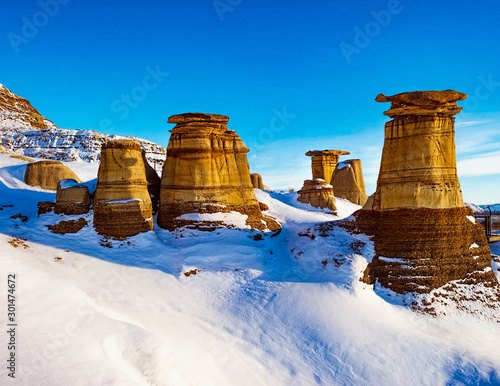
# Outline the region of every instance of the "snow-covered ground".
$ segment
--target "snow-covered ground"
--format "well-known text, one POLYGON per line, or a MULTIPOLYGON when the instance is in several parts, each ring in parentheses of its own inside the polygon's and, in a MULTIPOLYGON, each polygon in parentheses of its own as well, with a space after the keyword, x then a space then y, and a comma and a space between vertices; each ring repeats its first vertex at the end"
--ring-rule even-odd
MULTIPOLYGON (((453 313, 438 317, 416 313, 379 295, 359 280, 373 253, 373 245, 365 235, 353 235, 331 222, 348 216, 359 207, 344 200, 338 200, 339 217, 297 202, 295 193, 279 194, 256 190, 257 198, 271 207, 269 213, 284 225, 279 236, 255 240, 250 229, 222 229, 212 232, 169 232, 159 228, 122 241, 104 239, 93 231, 91 214, 83 216, 90 224, 75 234, 58 235, 49 232, 45 226, 62 220, 81 217, 48 214, 37 217, 37 202, 55 200, 55 193, 24 185, 25 162, 0 154, 0 252, 2 308, 0 322, 5 330, 7 323, 7 274, 16 274, 16 361, 16 380, 9 379, 5 365, 0 366, 0 383, 24 385, 399 385, 500 384, 500 322, 466 314, 453 313), (9 218, 18 213, 28 217, 27 221, 9 218)), ((66 163, 83 179, 94 180, 96 174, 84 163, 66 163)), ((492 245, 493 253, 500 255, 500 242, 492 245)), ((7 345, 2 343, 2 358, 8 354, 7 345)))

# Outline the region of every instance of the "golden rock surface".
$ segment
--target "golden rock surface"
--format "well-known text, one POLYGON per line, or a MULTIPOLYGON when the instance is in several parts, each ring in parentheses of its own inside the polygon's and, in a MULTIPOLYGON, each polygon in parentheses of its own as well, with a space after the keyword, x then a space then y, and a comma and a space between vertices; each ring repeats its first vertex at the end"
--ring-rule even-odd
POLYGON ((59 161, 39 161, 27 164, 27 165, 24 177, 26 184, 32 186, 39 186, 43 189, 52 190, 56 190, 60 180, 67 179, 73 179, 80 183, 81 181, 77 175, 68 167, 59 161))
POLYGON ((71 179, 60 180, 57 187, 56 200, 54 211, 55 213, 60 214, 74 215, 75 214, 84 214, 89 212, 91 201, 88 187, 80 184, 75 180, 71 179))
POLYGON ((360 230, 374 237, 375 256, 367 267, 363 280, 370 284, 376 283, 400 293, 412 292, 428 293, 434 289, 459 285, 470 286, 481 283, 494 288, 500 300, 500 288, 491 266, 491 257, 484 231, 469 208, 464 205, 456 168, 454 133, 454 115, 462 109, 455 102, 465 99, 467 95, 451 90, 403 93, 390 97, 379 95, 376 100, 380 102, 392 102, 391 109, 384 114, 395 118, 385 124, 385 139, 376 191, 361 210, 356 214, 356 222, 360 230))
POLYGON ((326 183, 330 184, 332 177, 334 171, 340 155, 349 155, 351 152, 336 150, 314 150, 306 152, 306 156, 312 157, 311 161, 312 171, 312 179, 322 179, 326 181, 326 183))
POLYGON ((312 180, 305 180, 302 189, 298 191, 299 196, 297 201, 304 203, 309 204, 314 207, 324 208, 328 208, 333 211, 337 211, 335 204, 334 190, 332 185, 328 184, 322 179, 316 179, 312 180))
POLYGON ((263 181, 261 175, 256 173, 251 173, 253 174, 250 174, 252 185, 254 188, 258 189, 265 190, 265 185, 264 187, 263 181))
POLYGON ((97 186, 94 197, 94 226, 98 233, 110 236, 121 237, 130 236, 153 229, 152 206, 141 149, 137 142, 130 140, 116 140, 108 142, 102 146, 97 186))
MULTIPOLYGON (((444 209, 464 206, 461 190, 457 175, 454 133, 454 119, 451 112, 441 113, 441 107, 446 109, 451 100, 462 100, 466 95, 448 89, 441 95, 436 91, 428 92, 405 93, 390 97, 377 97, 379 101, 392 101, 392 106, 412 102, 419 108, 427 109, 425 113, 419 113, 406 107, 397 107, 398 113, 385 126, 385 139, 376 192, 374 196, 372 210, 379 210, 409 208, 425 208, 444 209), (407 111, 404 116, 401 111, 407 111)), ((392 116, 390 108, 386 115, 392 116)))
POLYGON ((254 193, 246 154, 249 150, 235 132, 227 128, 228 117, 221 115, 197 113, 188 113, 171 116, 167 122, 178 124, 171 130, 171 135, 167 149, 167 158, 164 165, 161 183, 158 222, 160 227, 171 230, 189 224, 184 220, 180 221, 179 216, 190 213, 210 213, 236 211, 249 216, 246 224, 257 230, 278 230, 281 226, 274 219, 262 215, 259 205, 254 193))
POLYGON ((355 204, 363 206, 366 202, 368 198, 366 192, 362 170, 361 160, 357 159, 352 159, 350 160, 346 160, 339 163, 333 173, 331 182, 336 197, 347 199, 355 204))

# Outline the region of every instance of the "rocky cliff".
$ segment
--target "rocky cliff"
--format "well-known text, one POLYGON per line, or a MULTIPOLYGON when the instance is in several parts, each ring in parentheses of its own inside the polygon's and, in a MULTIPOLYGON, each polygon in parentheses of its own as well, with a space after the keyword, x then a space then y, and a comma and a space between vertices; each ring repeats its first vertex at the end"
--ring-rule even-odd
POLYGON ((165 158, 165 149, 155 143, 138 138, 104 134, 91 130, 75 130, 61 129, 49 120, 45 118, 31 105, 29 101, 13 93, 4 86, 0 84, 0 145, 22 156, 63 161, 72 161, 99 162, 101 145, 111 140, 124 139, 131 139, 139 143, 140 147, 146 152, 146 159, 160 170, 165 158))

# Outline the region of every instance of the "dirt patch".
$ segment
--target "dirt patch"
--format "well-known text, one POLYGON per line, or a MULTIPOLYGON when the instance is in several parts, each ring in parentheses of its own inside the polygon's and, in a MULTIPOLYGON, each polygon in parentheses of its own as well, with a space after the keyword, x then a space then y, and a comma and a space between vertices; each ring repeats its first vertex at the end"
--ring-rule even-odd
POLYGON ((10 240, 7 242, 11 245, 16 248, 22 247, 24 249, 28 249, 30 248, 28 244, 26 243, 27 239, 23 239, 12 236, 10 240))
POLYGON ((84 218, 80 218, 75 220, 62 221, 54 225, 47 225, 47 227, 52 233, 61 234, 72 233, 76 233, 82 229, 82 228, 88 224, 84 218))
POLYGON ((195 275, 199 272, 201 271, 197 269, 193 269, 193 270, 188 271, 184 273, 184 276, 187 277, 195 275))

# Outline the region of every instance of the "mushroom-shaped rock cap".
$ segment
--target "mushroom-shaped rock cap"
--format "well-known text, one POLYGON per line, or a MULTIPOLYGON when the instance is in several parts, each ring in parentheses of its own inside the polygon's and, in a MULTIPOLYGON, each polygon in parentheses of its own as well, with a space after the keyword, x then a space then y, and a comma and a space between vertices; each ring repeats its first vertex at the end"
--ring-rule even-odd
POLYGON ((466 94, 452 90, 447 90, 443 91, 418 91, 401 93, 391 96, 386 96, 383 94, 378 94, 375 100, 378 102, 390 102, 402 104, 415 105, 419 106, 444 104, 464 100, 468 97, 466 94))
POLYGON ((106 143, 102 145, 102 149, 112 148, 129 149, 134 149, 140 151, 141 151, 141 147, 140 146, 136 141, 123 139, 125 140, 113 140, 106 143))
POLYGON ((180 114, 169 117, 168 122, 169 123, 184 124, 192 122, 206 122, 222 124, 227 124, 230 118, 227 116, 215 114, 195 113, 183 113, 185 114, 180 114))
POLYGON ((336 150, 310 150, 304 155, 309 156, 325 156, 344 155, 349 155, 350 153, 351 152, 336 150))
POLYGON ((378 102, 392 102, 390 110, 384 112, 384 115, 394 118, 400 116, 428 116, 437 115, 452 116, 459 113, 463 108, 458 106, 456 102, 467 98, 467 95, 453 90, 447 90, 443 91, 418 91, 401 93, 391 96, 387 96, 380 94, 374 99, 378 102))

